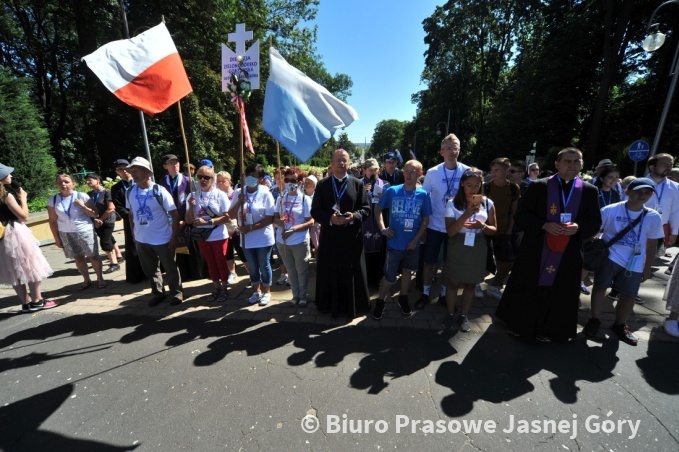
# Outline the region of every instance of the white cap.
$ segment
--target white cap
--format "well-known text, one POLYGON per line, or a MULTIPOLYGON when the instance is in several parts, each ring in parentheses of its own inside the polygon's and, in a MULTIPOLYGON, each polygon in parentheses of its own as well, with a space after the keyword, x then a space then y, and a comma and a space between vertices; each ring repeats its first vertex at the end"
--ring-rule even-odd
POLYGON ((131 169, 130 168, 135 166, 144 168, 153 173, 153 169, 149 161, 142 157, 135 157, 132 161, 127 167, 127 169, 131 169))

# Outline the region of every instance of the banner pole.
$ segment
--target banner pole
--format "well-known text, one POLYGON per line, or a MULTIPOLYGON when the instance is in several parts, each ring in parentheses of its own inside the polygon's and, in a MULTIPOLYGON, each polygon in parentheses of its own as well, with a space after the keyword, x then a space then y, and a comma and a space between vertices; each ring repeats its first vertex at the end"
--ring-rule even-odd
POLYGON ((185 153, 186 165, 186 175, 189 179, 190 189, 192 193, 196 189, 194 180, 191 176, 190 171, 190 161, 187 140, 184 127, 182 110, 181 105, 181 101, 177 102, 179 117, 180 125, 185 153))
MULTIPOLYGON (((280 156, 280 146, 278 140, 276 140, 277 158, 279 177, 279 181, 276 181, 277 185, 282 178, 281 172, 282 168, 280 156)), ((280 204, 279 211, 280 218, 284 220, 284 216, 283 213, 284 209, 283 202, 284 201, 283 194, 283 188, 282 185, 279 189, 280 204)), ((287 258, 287 247, 285 235, 285 227, 281 234, 283 240, 284 248, 284 254, 287 258)))

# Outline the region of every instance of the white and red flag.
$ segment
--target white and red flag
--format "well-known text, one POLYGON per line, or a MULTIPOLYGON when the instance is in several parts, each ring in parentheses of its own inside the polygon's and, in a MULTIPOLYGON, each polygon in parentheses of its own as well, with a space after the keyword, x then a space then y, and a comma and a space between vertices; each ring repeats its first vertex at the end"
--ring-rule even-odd
POLYGON ((83 58, 87 65, 110 91, 125 103, 150 115, 161 112, 193 91, 177 49, 164 22, 130 39, 110 42, 83 58))

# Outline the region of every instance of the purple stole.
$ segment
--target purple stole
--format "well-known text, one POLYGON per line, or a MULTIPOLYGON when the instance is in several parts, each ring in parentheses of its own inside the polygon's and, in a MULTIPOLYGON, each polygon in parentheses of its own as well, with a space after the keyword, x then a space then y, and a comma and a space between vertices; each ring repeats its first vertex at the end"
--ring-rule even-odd
MULTIPOLYGON (((572 194, 568 207, 564 206, 565 212, 560 212, 561 199, 562 193, 559 179, 556 174, 548 178, 547 187, 548 191, 547 202, 547 221, 561 223, 560 213, 571 213, 571 221, 576 221, 583 190, 583 182, 577 175, 573 181, 572 194)), ((550 250, 547 241, 547 232, 543 244, 538 285, 550 287, 553 286, 564 252, 557 252, 550 250)))

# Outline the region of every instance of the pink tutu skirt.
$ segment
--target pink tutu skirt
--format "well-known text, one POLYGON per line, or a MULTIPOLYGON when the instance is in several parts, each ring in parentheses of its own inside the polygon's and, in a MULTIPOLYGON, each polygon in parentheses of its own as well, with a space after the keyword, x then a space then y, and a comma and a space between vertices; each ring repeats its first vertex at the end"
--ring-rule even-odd
POLYGON ((52 275, 53 271, 40 249, 39 244, 27 226, 17 221, 8 223, 5 233, 5 237, 0 241, 0 284, 7 285, 19 285, 41 281, 52 275))

